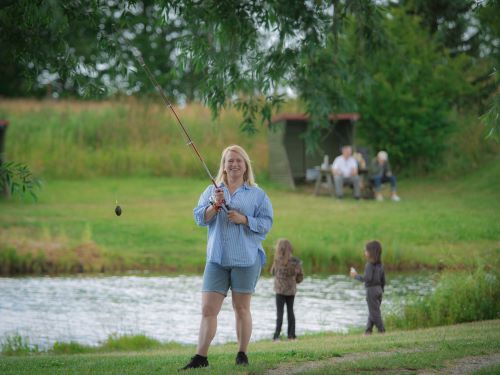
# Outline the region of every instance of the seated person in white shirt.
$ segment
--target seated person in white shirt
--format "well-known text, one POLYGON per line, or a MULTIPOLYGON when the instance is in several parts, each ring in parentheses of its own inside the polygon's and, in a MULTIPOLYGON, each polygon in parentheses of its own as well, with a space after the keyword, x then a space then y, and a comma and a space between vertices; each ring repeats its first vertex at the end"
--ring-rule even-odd
POLYGON ((337 198, 341 199, 343 196, 343 185, 352 185, 355 200, 360 198, 360 179, 358 173, 358 165, 356 159, 352 155, 352 147, 348 145, 342 147, 342 154, 335 159, 332 165, 332 169, 336 193, 337 198))

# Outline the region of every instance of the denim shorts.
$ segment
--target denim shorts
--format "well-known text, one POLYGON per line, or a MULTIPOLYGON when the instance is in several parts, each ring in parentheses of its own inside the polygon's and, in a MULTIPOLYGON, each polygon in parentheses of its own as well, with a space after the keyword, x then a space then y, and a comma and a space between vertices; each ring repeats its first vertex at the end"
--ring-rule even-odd
POLYGON ((216 292, 227 296, 227 293, 230 287, 233 292, 251 294, 255 292, 255 288, 261 272, 261 260, 258 255, 255 264, 248 267, 232 267, 222 266, 216 263, 211 262, 207 262, 204 273, 202 292, 216 292))

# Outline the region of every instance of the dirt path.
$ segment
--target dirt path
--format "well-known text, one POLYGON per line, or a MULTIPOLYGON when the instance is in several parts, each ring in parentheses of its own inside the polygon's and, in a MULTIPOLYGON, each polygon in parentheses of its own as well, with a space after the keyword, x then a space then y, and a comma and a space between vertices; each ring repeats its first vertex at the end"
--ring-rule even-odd
MULTIPOLYGON (((385 357, 397 354, 413 353, 417 350, 408 350, 404 351, 382 352, 355 353, 346 355, 342 357, 336 357, 320 361, 313 361, 298 363, 286 363, 276 368, 268 370, 264 375, 286 375, 306 373, 310 371, 335 365, 344 362, 350 362, 369 357, 385 357)), ((500 353, 495 353, 490 355, 471 357, 467 357, 447 363, 446 368, 438 370, 422 370, 417 372, 418 375, 431 375, 438 374, 461 375, 469 374, 482 368, 492 365, 500 364, 500 353)), ((399 369, 384 371, 384 373, 395 373, 399 374, 410 373, 415 373, 415 369, 406 369, 399 369)))
POLYGON ((446 368, 436 372, 425 370, 417 373, 419 375, 433 375, 437 373, 441 374, 454 375, 460 375, 471 374, 471 373, 487 366, 500 364, 500 353, 493 353, 493 354, 481 356, 470 357, 466 357, 458 360, 452 361, 448 363, 446 368))
POLYGON ((298 374, 334 365, 339 363, 355 361, 360 359, 374 356, 381 357, 392 356, 390 355, 405 353, 413 353, 417 350, 407 350, 403 351, 383 352, 371 352, 347 354, 347 355, 340 357, 336 357, 320 361, 313 361, 298 363, 286 363, 276 368, 269 370, 263 374, 267 375, 287 375, 298 374))

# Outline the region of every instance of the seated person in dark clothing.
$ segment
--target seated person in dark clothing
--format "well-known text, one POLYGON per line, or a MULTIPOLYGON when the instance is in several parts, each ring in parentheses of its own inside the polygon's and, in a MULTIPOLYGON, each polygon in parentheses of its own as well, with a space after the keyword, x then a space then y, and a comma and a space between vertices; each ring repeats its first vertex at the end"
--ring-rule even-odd
POLYGON ((380 151, 375 159, 373 159, 371 167, 371 178, 374 183, 375 189, 375 196, 377 201, 383 201, 383 197, 381 192, 381 188, 383 183, 390 183, 391 187, 391 200, 395 202, 399 202, 401 198, 397 195, 396 188, 396 178, 393 174, 391 168, 388 158, 388 154, 384 151, 380 151))

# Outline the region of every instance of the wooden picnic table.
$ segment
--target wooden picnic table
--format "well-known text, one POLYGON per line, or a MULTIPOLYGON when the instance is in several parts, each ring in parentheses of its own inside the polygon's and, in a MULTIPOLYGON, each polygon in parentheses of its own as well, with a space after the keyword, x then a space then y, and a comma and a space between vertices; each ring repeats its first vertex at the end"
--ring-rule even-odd
POLYGON ((335 189, 333 179, 332 171, 330 167, 330 166, 326 168, 322 167, 319 168, 319 172, 316 180, 314 194, 315 196, 319 195, 322 183, 324 179, 326 179, 326 183, 331 196, 335 197, 335 189))
MULTIPOLYGON (((327 188, 331 196, 335 198, 335 189, 331 167, 329 166, 328 168, 318 167, 316 168, 319 169, 315 184, 314 195, 319 196, 322 189, 323 182, 326 182, 327 188)), ((371 185, 369 177, 369 173, 367 169, 359 170, 360 182, 360 187, 362 194, 363 198, 373 199, 374 194, 372 185, 371 185)))

